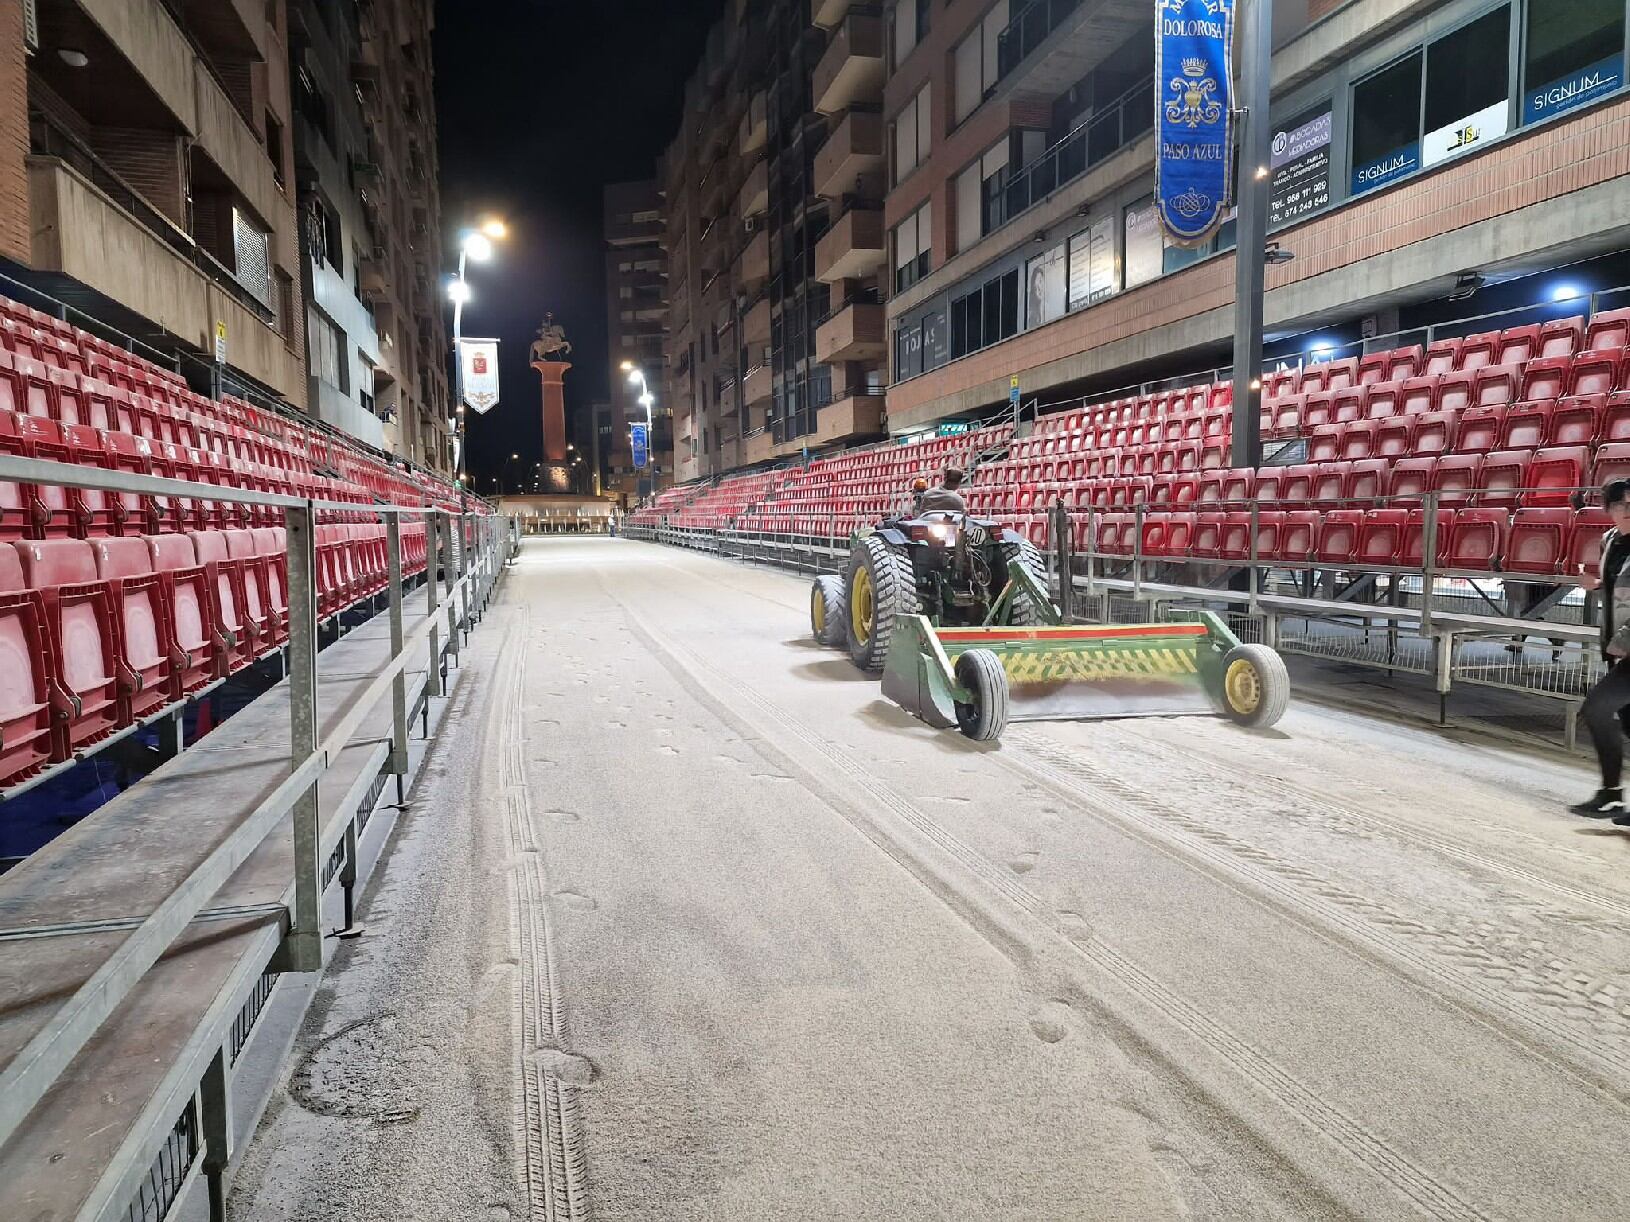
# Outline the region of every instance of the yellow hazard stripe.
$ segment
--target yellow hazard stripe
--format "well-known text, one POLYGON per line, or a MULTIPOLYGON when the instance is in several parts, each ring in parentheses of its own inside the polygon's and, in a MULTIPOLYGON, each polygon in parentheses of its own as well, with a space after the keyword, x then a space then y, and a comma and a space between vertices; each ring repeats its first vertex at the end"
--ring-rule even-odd
MULTIPOLYGON (((1005 672, 1011 680, 1021 683, 1038 683, 1068 681, 1089 681, 1130 677, 1158 677, 1197 674, 1194 651, 1183 649, 1147 649, 1132 651, 1109 651, 1088 649, 1079 652, 1055 650, 1038 653, 1014 652, 999 655, 1005 672)), ((950 660, 954 666, 955 655, 950 660)))

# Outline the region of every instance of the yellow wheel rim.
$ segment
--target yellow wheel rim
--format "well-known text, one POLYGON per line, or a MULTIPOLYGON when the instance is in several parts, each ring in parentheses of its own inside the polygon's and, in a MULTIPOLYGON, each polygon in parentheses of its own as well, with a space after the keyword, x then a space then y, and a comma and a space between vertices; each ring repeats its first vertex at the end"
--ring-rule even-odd
POLYGON ((1255 666, 1249 660, 1239 659, 1229 665, 1225 674, 1224 689, 1230 708, 1239 715, 1250 715, 1256 711, 1262 699, 1262 687, 1260 677, 1255 666))
POLYGON ((874 610, 874 594, 872 581, 869 571, 864 567, 859 567, 855 574, 850 600, 851 626, 856 643, 864 645, 870 640, 874 610))
POLYGON ((825 610, 823 592, 819 587, 815 587, 812 592, 811 613, 814 630, 817 635, 823 635, 825 631, 825 610))

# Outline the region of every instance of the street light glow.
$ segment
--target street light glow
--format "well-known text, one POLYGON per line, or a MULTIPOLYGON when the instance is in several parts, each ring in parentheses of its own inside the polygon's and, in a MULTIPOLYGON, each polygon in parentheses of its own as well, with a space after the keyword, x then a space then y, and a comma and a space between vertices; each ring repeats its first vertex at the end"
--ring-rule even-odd
POLYGON ((507 225, 499 218, 490 218, 482 224, 481 231, 489 238, 495 240, 502 240, 507 237, 507 225))
POLYGON ((633 363, 629 360, 624 359, 620 364, 619 368, 625 372, 632 372, 634 368, 633 363))
POLYGON ((456 305, 466 305, 471 299, 471 293, 468 283, 461 278, 455 278, 450 283, 447 290, 449 299, 456 305))
POLYGON ((630 373, 628 380, 629 384, 641 384, 644 380, 643 375, 640 370, 635 370, 630 373))
POLYGON ((486 262, 491 259, 493 252, 492 241, 482 232, 473 232, 466 235, 462 244, 464 253, 472 260, 476 262, 486 262))

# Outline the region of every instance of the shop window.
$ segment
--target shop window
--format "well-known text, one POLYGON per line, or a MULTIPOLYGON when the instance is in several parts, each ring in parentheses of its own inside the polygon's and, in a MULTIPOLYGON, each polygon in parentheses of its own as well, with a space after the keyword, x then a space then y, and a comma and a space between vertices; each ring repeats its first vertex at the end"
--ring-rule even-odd
POLYGON ((1481 146, 1505 133, 1509 125, 1510 95, 1509 67, 1510 5, 1504 4, 1448 34, 1427 47, 1422 165, 1429 166, 1481 146))
POLYGON ((951 301, 951 336, 952 356, 958 357, 1009 338, 1017 333, 1019 313, 1019 272, 1016 268, 985 282, 979 289, 951 301))
POLYGON ((1353 86, 1352 189, 1354 194, 1377 188, 1420 169, 1420 109, 1423 55, 1418 50, 1353 86))
POLYGON ((1524 90, 1522 122, 1529 123, 1580 106, 1619 89, 1624 84, 1625 7, 1621 0, 1528 0, 1523 76, 1524 90))

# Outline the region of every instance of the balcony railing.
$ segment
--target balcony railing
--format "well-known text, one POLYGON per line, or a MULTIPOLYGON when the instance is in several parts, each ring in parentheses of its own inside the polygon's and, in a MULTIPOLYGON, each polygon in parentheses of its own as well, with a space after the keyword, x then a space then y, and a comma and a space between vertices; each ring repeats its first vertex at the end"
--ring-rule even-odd
POLYGON ((986 181, 983 228, 987 234, 1042 201, 1053 192, 1082 175, 1153 127, 1154 83, 1152 76, 1129 90, 1005 181, 996 178, 986 181))
POLYGON ((998 80, 1004 78, 1049 36, 1065 17, 1080 7, 1082 0, 1033 0, 1018 11, 998 36, 998 80))

